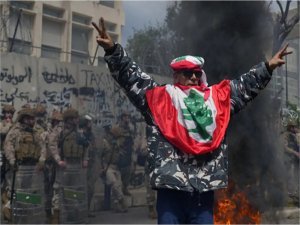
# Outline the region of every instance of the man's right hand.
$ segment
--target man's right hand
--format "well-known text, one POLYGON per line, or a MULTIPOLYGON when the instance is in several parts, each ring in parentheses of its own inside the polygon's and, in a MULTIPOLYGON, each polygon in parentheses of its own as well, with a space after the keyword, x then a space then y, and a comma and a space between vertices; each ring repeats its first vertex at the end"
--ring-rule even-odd
POLYGON ((104 50, 112 48, 114 45, 114 43, 112 39, 108 33, 107 34, 106 29, 104 23, 104 19, 101 17, 99 21, 99 26, 101 27, 98 27, 96 23, 92 22, 92 24, 94 27, 98 32, 99 36, 96 37, 97 42, 104 50))

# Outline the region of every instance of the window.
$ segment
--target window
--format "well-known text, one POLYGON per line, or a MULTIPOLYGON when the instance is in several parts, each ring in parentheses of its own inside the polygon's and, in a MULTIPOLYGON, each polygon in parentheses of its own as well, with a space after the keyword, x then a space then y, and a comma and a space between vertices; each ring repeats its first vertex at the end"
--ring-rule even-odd
POLYGON ((109 34, 114 42, 118 42, 118 35, 116 34, 109 33, 109 34))
POLYGON ((59 18, 63 18, 64 14, 64 10, 62 9, 51 7, 52 6, 43 5, 43 14, 46 15, 59 18))
POLYGON ((114 8, 114 1, 104 0, 100 0, 99 3, 99 4, 112 8, 114 8))
POLYGON ((111 22, 105 21, 105 26, 107 30, 108 31, 115 32, 116 30, 117 24, 111 22))
POLYGON ((8 33, 9 41, 9 49, 12 43, 13 43, 13 47, 12 51, 25 54, 31 54, 32 50, 32 33, 34 16, 32 15, 27 14, 23 12, 20 15, 20 11, 14 8, 10 8, 9 23, 9 29, 8 33), (19 23, 17 23, 18 21, 19 15, 20 17, 19 23), (14 41, 13 41, 13 37, 15 38, 14 41), (15 33, 15 37, 14 36, 15 33))
POLYGON ((91 21, 92 18, 87 16, 82 15, 75 13, 73 13, 73 22, 82 23, 80 24, 90 25, 91 21))
POLYGON ((26 1, 10 1, 10 5, 16 8, 22 8, 32 10, 33 8, 34 2, 26 1))
MULTIPOLYGON (((22 40, 15 39, 13 43, 12 52, 14 52, 22 54, 31 55, 32 51, 32 44, 31 42, 27 42, 22 40)), ((12 44, 12 38, 9 38, 9 48, 11 48, 12 44)))
POLYGON ((44 17, 43 17, 42 38, 42 48, 41 57, 52 58, 60 59, 61 48, 62 42, 62 36, 64 25, 64 23, 50 20, 44 17))
POLYGON ((44 58, 49 58, 59 60, 60 58, 61 49, 59 48, 52 47, 50 46, 42 45, 41 53, 41 57, 44 58))
POLYGON ((72 31, 72 53, 71 62, 84 64, 88 64, 89 58, 89 37, 90 33, 89 30, 81 27, 73 26, 72 31))

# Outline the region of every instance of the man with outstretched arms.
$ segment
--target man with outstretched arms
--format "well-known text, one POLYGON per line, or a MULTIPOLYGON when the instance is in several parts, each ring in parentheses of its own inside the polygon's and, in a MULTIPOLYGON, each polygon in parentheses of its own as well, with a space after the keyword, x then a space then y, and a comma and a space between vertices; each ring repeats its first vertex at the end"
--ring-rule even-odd
POLYGON ((99 33, 97 40, 98 44, 104 48, 106 61, 113 77, 124 90, 130 100, 142 113, 151 131, 148 137, 148 155, 150 183, 153 189, 157 189, 157 211, 159 224, 176 224, 180 223, 209 224, 213 223, 213 212, 214 190, 227 187, 228 181, 228 169, 227 145, 225 136, 230 116, 240 111, 264 89, 271 78, 273 70, 286 62, 282 58, 291 52, 287 52, 287 45, 269 60, 258 64, 245 73, 233 80, 224 80, 217 84, 208 86, 206 74, 203 69, 204 61, 203 57, 186 55, 172 60, 170 65, 173 70, 174 83, 160 86, 150 76, 143 72, 139 67, 127 54, 121 45, 114 43, 105 29, 104 22, 102 18, 100 28, 94 23, 93 24, 99 33))

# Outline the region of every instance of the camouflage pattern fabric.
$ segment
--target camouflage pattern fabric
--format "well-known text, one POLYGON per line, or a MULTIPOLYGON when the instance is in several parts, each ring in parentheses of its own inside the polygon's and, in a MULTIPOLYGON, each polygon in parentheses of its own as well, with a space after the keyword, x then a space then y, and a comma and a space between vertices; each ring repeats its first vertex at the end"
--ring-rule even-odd
POLYGON ((118 201, 123 199, 124 197, 122 190, 122 183, 120 170, 118 166, 119 159, 120 155, 120 151, 119 144, 120 138, 117 139, 108 133, 107 133, 103 139, 103 145, 101 158, 104 170, 106 170, 106 172, 105 181, 106 185, 111 185, 112 195, 112 197, 113 201, 118 202, 118 201))
POLYGON ((32 148, 27 151, 21 151, 20 149, 20 154, 21 154, 20 158, 24 158, 31 157, 34 153, 34 156, 39 156, 38 160, 42 162, 44 162, 46 157, 46 151, 45 146, 42 141, 41 138, 37 132, 33 130, 34 131, 28 131, 28 127, 27 126, 20 123, 16 123, 9 131, 5 140, 4 147, 5 155, 9 163, 12 165, 15 163, 16 159, 16 155, 18 155, 18 151, 20 147, 24 140, 22 138, 26 136, 32 137, 33 142, 29 144, 25 143, 29 146, 35 146, 34 152, 32 148))
MULTIPOLYGON (((114 51, 105 55, 105 59, 108 65, 113 77, 125 91, 130 100, 142 113, 148 125, 151 129, 148 139, 149 154, 148 159, 149 165, 147 169, 150 176, 150 182, 152 187, 156 189, 163 188, 173 189, 192 192, 195 191, 202 192, 222 188, 227 186, 228 180, 227 176, 228 170, 228 164, 226 136, 218 149, 210 153, 199 155, 186 154, 175 148, 166 140, 153 121, 152 116, 146 101, 145 92, 150 89, 159 86, 150 76, 143 72, 135 62, 133 62, 121 45, 116 44, 114 51)), ((232 114, 236 113, 245 107, 247 103, 254 99, 260 91, 264 88, 271 78, 264 62, 253 67, 249 72, 248 72, 235 79, 230 81, 231 91, 231 110, 232 114)))

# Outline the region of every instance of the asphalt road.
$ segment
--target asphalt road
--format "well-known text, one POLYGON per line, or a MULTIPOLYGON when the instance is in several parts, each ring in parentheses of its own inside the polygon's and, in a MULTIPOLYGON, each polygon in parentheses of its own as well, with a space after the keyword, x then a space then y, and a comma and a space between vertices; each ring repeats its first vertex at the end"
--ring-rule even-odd
POLYGON ((149 219, 148 216, 148 209, 145 207, 142 206, 138 207, 132 207, 128 208, 128 212, 126 213, 115 213, 112 211, 100 211, 95 213, 95 217, 89 217, 89 223, 92 224, 155 224, 157 223, 156 219, 149 219))

